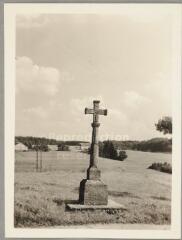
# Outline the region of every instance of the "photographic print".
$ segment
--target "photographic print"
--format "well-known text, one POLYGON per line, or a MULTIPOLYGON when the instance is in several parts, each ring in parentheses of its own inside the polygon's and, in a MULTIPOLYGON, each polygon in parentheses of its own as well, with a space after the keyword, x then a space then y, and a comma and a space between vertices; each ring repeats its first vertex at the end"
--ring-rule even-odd
POLYGON ((181 14, 179 5, 159 4, 45 4, 7 4, 5 18, 7 53, 5 64, 7 75, 6 91, 8 95, 6 119, 14 123, 6 127, 7 145, 9 140, 9 148, 6 161, 6 213, 10 221, 11 231, 7 229, 8 236, 33 237, 77 237, 136 237, 136 229, 141 237, 179 237, 180 181, 180 62, 180 20, 181 14), (179 209, 172 208, 173 204, 179 209), (52 235, 47 234, 50 229, 52 235))

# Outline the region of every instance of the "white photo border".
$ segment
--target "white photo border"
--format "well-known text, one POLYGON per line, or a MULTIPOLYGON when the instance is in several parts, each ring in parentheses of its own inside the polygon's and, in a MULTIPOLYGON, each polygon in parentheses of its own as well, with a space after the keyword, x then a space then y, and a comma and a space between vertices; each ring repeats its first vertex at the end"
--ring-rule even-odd
MULTIPOLYGON (((33 229, 19 228, 14 228, 14 153, 15 119, 15 26, 16 21, 15 18, 17 14, 45 13, 49 14, 74 13, 86 14, 90 13, 119 14, 120 8, 127 4, 112 3, 108 4, 91 4, 53 3, 42 4, 34 3, 28 3, 24 4, 20 3, 8 3, 4 5, 4 60, 4 73, 5 79, 4 83, 5 103, 5 183, 5 237, 12 238, 18 237, 19 238, 113 238, 125 238, 144 239, 148 238, 157 239, 175 239, 180 238, 181 230, 181 29, 182 8, 181 4, 166 4, 165 7, 170 7, 175 12, 173 21, 174 21, 173 35, 175 36, 173 39, 173 56, 172 61, 174 77, 173 90, 173 142, 172 165, 173 170, 172 179, 172 221, 170 230, 110 230, 88 229, 70 229, 37 228, 33 229)), ((156 4, 159 7, 164 4, 156 4)), ((137 7, 142 4, 135 4, 137 7)))

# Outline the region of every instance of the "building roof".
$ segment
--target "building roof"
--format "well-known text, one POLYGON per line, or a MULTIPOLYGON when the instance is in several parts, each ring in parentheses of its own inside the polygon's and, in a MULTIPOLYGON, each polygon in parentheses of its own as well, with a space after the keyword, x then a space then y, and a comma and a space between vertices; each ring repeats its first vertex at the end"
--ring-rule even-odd
POLYGON ((90 146, 90 142, 81 142, 80 145, 83 146, 90 146))
POLYGON ((20 142, 16 142, 15 144, 16 146, 19 145, 27 147, 26 145, 20 142))
POLYGON ((28 147, 22 143, 19 142, 15 144, 15 150, 28 150, 28 147))

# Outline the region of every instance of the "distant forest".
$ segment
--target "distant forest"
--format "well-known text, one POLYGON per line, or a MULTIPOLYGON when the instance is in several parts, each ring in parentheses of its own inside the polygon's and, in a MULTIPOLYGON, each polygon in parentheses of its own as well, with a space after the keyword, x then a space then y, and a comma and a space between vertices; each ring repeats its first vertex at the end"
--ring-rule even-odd
POLYGON ((32 146, 39 145, 60 145, 62 144, 75 146, 80 145, 78 144, 85 142, 83 141, 60 141, 53 139, 44 138, 28 136, 25 137, 21 136, 16 136, 15 139, 15 144, 19 142, 24 144, 25 145, 30 149, 32 149, 32 146))
MULTIPOLYGON (((133 150, 151 152, 172 152, 172 139, 164 138, 154 138, 149 140, 143 141, 117 141, 113 140, 112 142, 115 148, 115 149, 126 150, 133 150)), ((42 138, 34 137, 26 136, 28 137, 16 136, 15 139, 15 144, 19 142, 23 143, 25 145, 30 149, 31 149, 36 145, 62 145, 60 144, 69 145, 78 145, 82 142, 85 142, 83 141, 58 141, 54 139, 42 138)))
POLYGON ((153 139, 142 141, 112 141, 116 149, 129 150, 133 150, 151 152, 172 152, 172 139, 164 138, 153 138, 153 139))

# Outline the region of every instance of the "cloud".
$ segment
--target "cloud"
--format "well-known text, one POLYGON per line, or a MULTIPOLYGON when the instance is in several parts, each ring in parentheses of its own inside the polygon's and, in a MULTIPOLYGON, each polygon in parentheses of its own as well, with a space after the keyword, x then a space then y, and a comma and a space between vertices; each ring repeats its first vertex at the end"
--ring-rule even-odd
POLYGON ((70 88, 70 83, 73 79, 69 72, 63 71, 60 72, 59 70, 53 67, 48 66, 48 67, 38 65, 29 58, 25 56, 16 58, 16 131, 20 133, 25 132, 32 132, 28 129, 32 129, 35 135, 36 133, 41 131, 41 135, 45 132, 55 131, 56 128, 62 129, 63 125, 62 123, 65 122, 68 127, 67 120, 69 113, 67 106, 69 103, 66 99, 65 91, 65 87, 70 88))
POLYGON ((144 87, 145 91, 147 91, 148 95, 152 93, 154 95, 159 96, 166 101, 171 99, 170 98, 169 96, 172 94, 172 86, 173 80, 172 76, 164 74, 165 73, 159 72, 152 78, 148 81, 148 82, 144 87))
POLYGON ((59 100, 59 94, 58 94, 61 90, 61 85, 63 81, 61 77, 60 71, 56 68, 50 67, 39 66, 33 62, 30 58, 23 56, 25 57, 18 57, 16 60, 16 117, 17 125, 21 127, 24 123, 23 122, 29 123, 30 127, 34 127, 40 124, 40 119, 45 119, 49 121, 48 119, 53 119, 53 122, 57 120, 57 111, 61 111, 62 106, 59 100))
POLYGON ((39 66, 33 63, 33 62, 30 58, 26 57, 18 57, 16 61, 16 91, 19 92, 19 91, 28 92, 34 94, 41 94, 43 93, 48 96, 53 96, 59 91, 60 83, 60 73, 58 69, 51 67, 47 67, 39 66))
POLYGON ((18 130, 26 134, 29 128, 35 136, 40 130, 34 126, 40 126, 43 132, 58 131, 67 134, 90 132, 91 115, 85 116, 84 111, 85 107, 93 108, 93 99, 101 99, 100 108, 108 108, 108 116, 100 118, 101 126, 100 133, 126 134, 135 139, 157 136, 158 132, 155 129, 155 123, 161 115, 168 113, 171 107, 171 96, 167 90, 171 89, 168 81, 172 74, 171 61, 171 31, 173 24, 171 19, 172 11, 167 18, 167 9, 154 10, 151 5, 143 7, 134 6, 122 7, 121 14, 114 17, 111 15, 95 16, 91 14, 87 15, 72 15, 52 14, 17 16, 17 56, 25 55, 38 60, 37 62, 25 57, 17 59, 17 80, 16 113, 20 120, 18 130), (46 121, 39 121, 37 115, 45 116, 41 108, 47 112, 46 121), (58 126, 59 121, 64 122, 65 126, 58 126), (29 125, 25 124, 24 118, 26 115, 29 125), (52 71, 54 65, 58 67, 57 71, 52 71), (166 76, 157 76, 160 72, 166 76), (44 75, 49 75, 46 81, 44 75), (94 40, 91 36, 97 36, 94 40), (60 72, 54 75, 53 72, 60 72))
POLYGON ((101 104, 102 108, 104 104, 103 97, 100 95, 97 96, 93 96, 81 98, 76 98, 71 100, 72 113, 76 114, 82 112, 84 112, 84 110, 86 107, 93 108, 93 100, 100 100, 101 102, 101 104))
POLYGON ((124 103, 126 107, 134 109, 136 109, 148 103, 150 103, 150 99, 147 98, 139 94, 138 92, 134 91, 126 91, 125 93, 124 91, 123 99, 123 103, 124 103))
POLYGON ((93 96, 81 98, 76 98, 71 100, 71 103, 72 113, 76 115, 77 114, 83 113, 85 108, 87 107, 89 108, 93 108, 93 100, 100 100, 100 108, 104 109, 108 109, 108 112, 109 118, 113 119, 113 117, 115 121, 121 121, 126 122, 127 120, 127 116, 120 110, 122 109, 113 108, 112 106, 106 105, 106 104, 103 97, 100 95, 94 97, 93 96))
POLYGON ((127 117, 122 111, 117 109, 112 109, 112 108, 108 110, 108 114, 112 116, 111 117, 116 119, 117 120, 124 122, 128 121, 127 120, 127 117))

